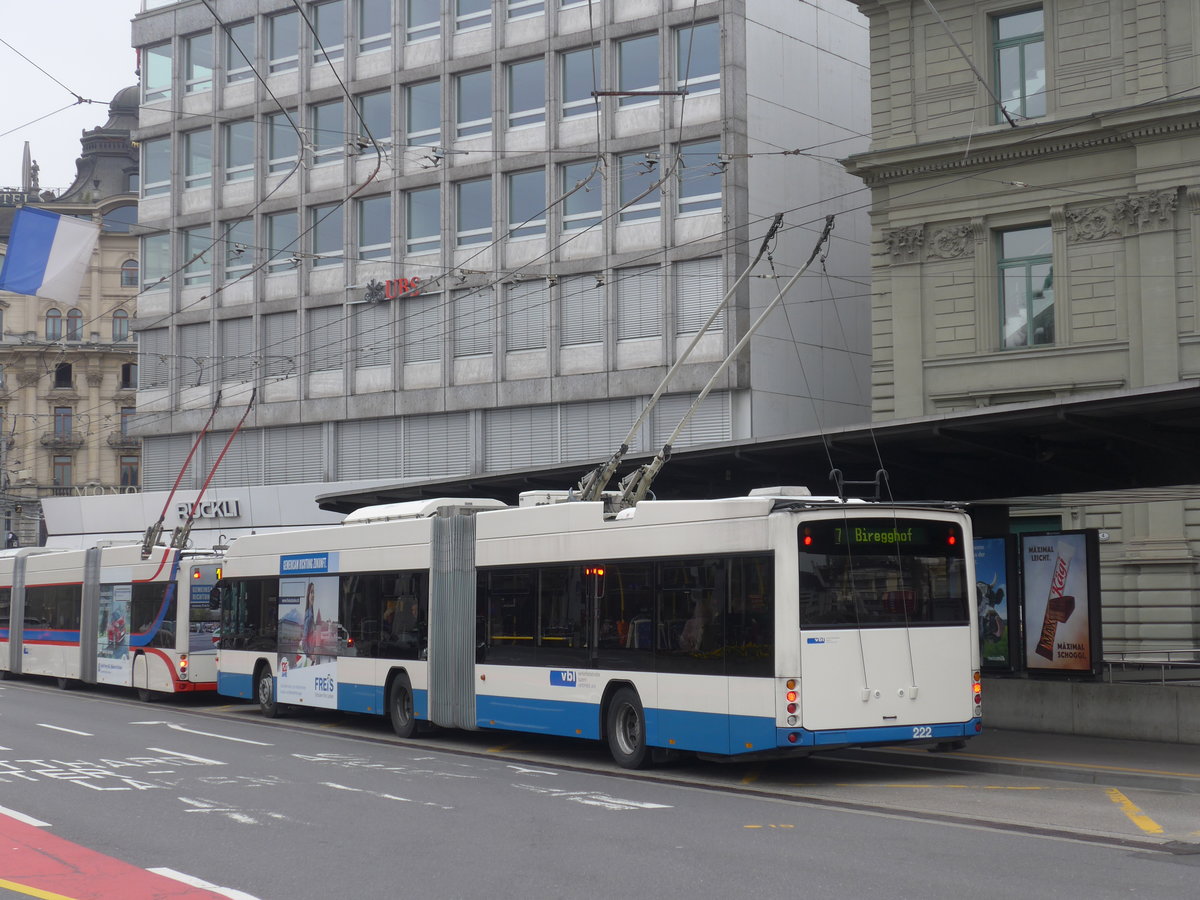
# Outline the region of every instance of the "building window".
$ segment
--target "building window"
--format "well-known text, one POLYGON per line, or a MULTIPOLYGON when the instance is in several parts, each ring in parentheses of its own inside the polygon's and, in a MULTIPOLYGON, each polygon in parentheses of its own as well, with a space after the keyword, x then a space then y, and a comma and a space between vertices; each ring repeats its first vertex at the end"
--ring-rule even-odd
POLYGON ((60 455, 53 457, 52 476, 54 487, 69 487, 73 482, 73 473, 72 458, 69 456, 60 455))
POLYGON ((73 387, 73 368, 71 364, 67 363, 60 363, 55 367, 53 388, 69 388, 73 387))
POLYGON ((269 115, 267 120, 268 134, 268 172, 276 173, 292 169, 298 164, 299 140, 293 117, 295 113, 280 112, 269 115))
POLYGON ((721 158, 719 139, 680 146, 680 159, 676 170, 678 182, 678 213, 682 214, 720 210, 722 201, 722 179, 725 165, 721 158))
POLYGON ((254 243, 254 223, 250 218, 226 224, 223 230, 224 242, 224 277, 226 281, 236 280, 249 272, 255 260, 254 243))
POLYGON ((507 18, 511 20, 535 16, 544 14, 545 10, 545 0, 508 0, 507 5, 507 18))
POLYGON ((645 151, 618 156, 620 222, 630 222, 658 218, 661 210, 661 190, 657 151, 645 151))
POLYGON ((211 280, 211 259, 213 251, 212 229, 206 226, 183 230, 184 285, 189 286, 210 284, 211 280))
POLYGON ((379 196, 364 198, 358 202, 358 259, 388 259, 391 255, 391 195, 384 194, 379 196))
POLYGON ((136 487, 138 484, 139 468, 139 457, 136 455, 120 455, 119 462, 120 484, 123 487, 136 487))
POLYGON ((73 412, 70 407, 54 407, 54 433, 56 437, 70 437, 72 434, 72 426, 73 412))
POLYGON ((131 432, 130 427, 136 414, 136 407, 122 407, 120 410, 120 434, 127 437, 131 432))
POLYGON ((605 311, 605 290, 600 279, 590 275, 564 277, 559 289, 561 329, 561 342, 563 346, 601 343, 604 337, 605 311))
POLYGON ((287 12, 268 17, 268 70, 271 74, 298 69, 299 23, 296 12, 287 12))
POLYGON ((486 26, 491 23, 491 0, 456 0, 456 21, 455 25, 456 31, 463 31, 486 26))
POLYGON ((141 240, 142 280, 142 291, 148 291, 158 289, 166 289, 168 285, 167 278, 171 271, 170 260, 170 235, 166 233, 146 235, 141 240))
POLYGON ((718 22, 712 21, 694 26, 681 28, 676 31, 676 67, 677 87, 691 95, 716 91, 720 89, 720 30, 718 22))
POLYGON ((492 240, 492 217, 491 178, 484 178, 461 182, 456 185, 456 214, 457 246, 465 246, 487 243, 492 240))
POLYGON ((549 329, 549 289, 544 280, 538 279, 508 285, 505 309, 505 347, 507 351, 520 351, 546 348, 549 329))
POLYGON ((616 271, 614 279, 616 290, 618 340, 639 340, 661 336, 663 315, 663 280, 661 270, 655 266, 624 268, 616 271))
POLYGON ((225 143, 224 178, 228 182, 252 178, 254 173, 255 135, 255 124, 253 120, 245 120, 225 125, 225 143))
POLYGON ((485 69, 458 76, 456 80, 456 134, 458 138, 486 135, 492 131, 491 70, 485 69))
POLYGON ((166 193, 170 190, 171 180, 171 142, 169 137, 143 141, 142 151, 143 196, 147 197, 166 193))
POLYGON ((113 312, 112 319, 112 340, 115 342, 123 342, 129 340, 129 315, 124 309, 118 309, 113 312))
POLYGON ((310 231, 314 258, 312 262, 313 267, 318 267, 341 264, 343 260, 342 203, 336 203, 313 207, 310 211, 310 231))
POLYGON ((298 239, 298 217, 296 212, 282 212, 266 216, 268 247, 268 272, 285 271, 295 266, 295 246, 298 239))
POLYGON ((81 341, 83 338, 83 314, 81 310, 77 308, 73 308, 68 313, 66 320, 66 339, 69 341, 81 341))
POLYGON ((1052 261, 1052 232, 1049 225, 1001 232, 999 236, 999 281, 1001 293, 1002 348, 1007 349, 1053 344, 1055 339, 1052 261))
POLYGON ((406 253, 413 254, 436 252, 441 248, 440 187, 435 187, 409 191, 406 196, 406 253))
POLYGON ((407 140, 410 144, 433 145, 440 143, 441 137, 441 118, 440 83, 437 79, 408 86, 406 90, 407 104, 407 140))
POLYGON ((540 57, 535 59, 514 63, 508 66, 508 128, 545 123, 545 59, 540 57))
POLYGON ((47 310, 45 322, 45 337, 47 341, 58 341, 62 339, 63 329, 63 323, 61 311, 55 307, 47 310))
POLYGON ((491 354, 494 349, 494 331, 493 324, 494 308, 493 291, 489 289, 471 289, 452 293, 454 330, 453 334, 454 356, 458 358, 491 354))
POLYGON ((212 160, 212 130, 207 128, 197 131, 184 133, 185 163, 185 188, 190 189, 211 186, 212 160))
MULTIPOLYGON (((653 92, 660 90, 659 71, 659 41, 657 33, 621 41, 618 45, 618 89, 622 92, 653 92)), ((657 102, 658 96, 621 96, 618 104, 623 107, 657 102)))
POLYGON ((391 47, 391 0, 358 0, 358 53, 363 54, 385 49, 391 47))
POLYGON ((421 294, 405 302, 405 311, 399 322, 403 331, 403 350, 405 363, 430 362, 440 360, 442 356, 443 334, 442 318, 443 306, 441 295, 421 294))
POLYGON ((310 139, 313 146, 313 165, 323 165, 340 161, 344 157, 346 138, 342 99, 311 107, 311 126, 310 139))
MULTIPOLYGON (((1043 10, 1039 8, 1008 15, 993 17, 994 62, 997 93, 1004 110, 1014 117, 1028 118, 1043 116, 1046 111, 1045 89, 1046 85, 1044 19, 1043 10)), ((1004 121, 1003 116, 998 110, 997 121, 1004 121)))
POLYGON ((124 262, 121 267, 121 278, 120 283, 122 287, 137 287, 139 282, 139 266, 137 260, 129 259, 124 262))
POLYGON ((145 102, 151 102, 168 99, 171 95, 172 69, 173 56, 170 42, 145 48, 143 56, 143 98, 145 102))
POLYGON ((407 42, 413 42, 437 38, 440 34, 440 0, 407 0, 406 37, 407 42))
POLYGON ((392 107, 390 89, 361 95, 357 98, 358 120, 358 133, 365 145, 361 149, 365 152, 372 152, 372 140, 383 146, 390 146, 392 139, 392 107))
MULTIPOLYGON (((677 335, 693 334, 698 333, 721 300, 725 291, 722 262, 718 256, 696 260, 689 260, 677 263, 675 267, 675 331, 677 335)), ((721 333, 724 328, 724 319, 719 315, 710 328, 709 333, 721 333)))
POLYGON ((226 83, 232 83, 251 80, 254 76, 253 65, 256 55, 256 28, 254 20, 229 26, 225 51, 226 83))
POLYGON ((598 112, 598 99, 591 94, 603 78, 599 70, 600 60, 598 48, 592 47, 563 53, 561 59, 562 89, 562 117, 571 117, 592 114, 598 112))
POLYGON ((313 63, 323 63, 327 57, 330 62, 343 59, 345 44, 344 9, 342 0, 333 0, 329 2, 314 5, 311 9, 311 20, 315 34, 313 50, 313 63))
POLYGON ((211 31, 184 38, 185 64, 186 68, 185 81, 185 93, 196 93, 206 91, 211 91, 214 61, 213 50, 213 39, 211 31))
POLYGON ((565 197, 563 204, 563 230, 568 231, 590 227, 599 224, 601 218, 602 196, 602 180, 597 166, 594 161, 586 161, 562 166, 562 191, 565 197))
POLYGON ((514 238, 541 236, 546 233, 546 191, 544 170, 540 169, 531 171, 513 173, 508 176, 509 227, 508 236, 514 238))
POLYGON ((136 205, 115 207, 102 215, 102 232, 113 234, 128 234, 138 221, 136 205))
POLYGON ((137 378, 138 366, 134 363, 126 363, 121 365, 120 382, 120 389, 135 390, 137 387, 137 378))

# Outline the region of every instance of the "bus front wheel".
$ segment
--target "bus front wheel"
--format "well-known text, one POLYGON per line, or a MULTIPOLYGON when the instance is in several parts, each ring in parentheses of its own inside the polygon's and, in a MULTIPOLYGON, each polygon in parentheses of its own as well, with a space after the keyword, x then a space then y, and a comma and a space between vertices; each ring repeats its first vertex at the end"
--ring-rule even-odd
POLYGON ((414 709, 413 696, 410 681, 406 675, 402 674, 397 676, 393 683, 390 695, 389 708, 389 717, 394 731, 399 738, 413 738, 417 732, 417 722, 414 709))
POLYGON ((276 700, 274 681, 270 667, 264 664, 257 669, 255 692, 262 714, 268 718, 276 718, 279 714, 279 706, 276 700))
POLYGON ((634 688, 622 687, 614 695, 608 708, 606 731, 611 754, 615 762, 623 768, 636 769, 647 767, 651 759, 646 742, 645 713, 640 699, 634 688))

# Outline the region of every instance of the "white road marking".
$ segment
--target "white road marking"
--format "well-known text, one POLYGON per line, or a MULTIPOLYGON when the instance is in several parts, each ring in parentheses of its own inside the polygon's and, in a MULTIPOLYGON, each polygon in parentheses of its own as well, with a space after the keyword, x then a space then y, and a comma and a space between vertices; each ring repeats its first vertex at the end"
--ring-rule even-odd
POLYGON ((253 895, 234 889, 219 886, 194 876, 187 875, 166 867, 147 868, 147 871, 173 879, 192 886, 205 889, 229 898, 233 900, 260 900, 253 895))
POLYGON ((218 813, 236 822, 243 824, 258 825, 257 820, 235 808, 223 807, 210 801, 192 799, 185 797, 178 797, 180 801, 192 808, 183 811, 188 812, 218 813))
POLYGON ((177 724, 164 721, 144 721, 140 722, 132 722, 131 725, 165 725, 174 730, 236 742, 266 747, 274 745, 268 743, 191 729, 177 724))
POLYGON ((39 827, 51 827, 50 823, 45 822, 11 809, 0 806, 0 814, 32 826, 39 827))
POLYGON ((199 764, 216 765, 226 765, 225 762, 219 761, 177 751, 164 749, 155 747, 147 747, 146 749, 152 751, 169 755, 169 756, 182 758, 191 760, 199 764))
POLYGON ((372 796, 402 802, 416 802, 423 806, 429 806, 448 810, 453 809, 453 807, 427 801, 415 801, 411 799, 383 793, 376 792, 330 782, 321 782, 323 786, 345 791, 366 793, 372 796))
POLYGON ((353 792, 365 792, 364 790, 335 783, 325 782, 322 785, 341 790, 353 792))
POLYGON ((531 785, 515 784, 515 787, 561 799, 566 799, 586 805, 597 806, 613 810, 625 811, 633 809, 659 809, 674 808, 669 805, 622 799, 598 792, 572 791, 564 791, 531 785))
POLYGON ((81 736, 95 736, 91 733, 85 732, 59 726, 42 723, 36 723, 41 727, 74 734, 81 736))
POLYGON ((512 764, 508 764, 508 768, 515 770, 519 774, 542 775, 556 775, 560 773, 552 771, 540 769, 523 767, 523 766, 512 764))

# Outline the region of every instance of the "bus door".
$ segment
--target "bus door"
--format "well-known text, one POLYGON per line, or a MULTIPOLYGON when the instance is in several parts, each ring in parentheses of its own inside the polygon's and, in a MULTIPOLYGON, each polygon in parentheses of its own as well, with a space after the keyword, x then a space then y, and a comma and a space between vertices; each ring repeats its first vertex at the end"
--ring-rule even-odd
POLYGON ((971 718, 971 644, 962 528, 954 522, 888 516, 834 519, 801 523, 799 539, 798 595, 800 618, 801 690, 802 726, 814 731, 889 727, 961 721, 971 718))

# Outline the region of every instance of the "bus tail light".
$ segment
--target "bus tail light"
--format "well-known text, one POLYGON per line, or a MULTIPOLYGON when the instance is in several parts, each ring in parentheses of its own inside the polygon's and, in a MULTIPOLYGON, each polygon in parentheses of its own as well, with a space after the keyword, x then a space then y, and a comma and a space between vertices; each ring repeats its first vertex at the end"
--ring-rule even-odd
POLYGON ((982 694, 981 673, 976 670, 973 674, 973 690, 974 712, 974 716, 981 716, 982 712, 981 706, 982 694))
POLYGON ((186 654, 182 654, 179 661, 179 670, 181 679, 186 678, 189 662, 186 654))

